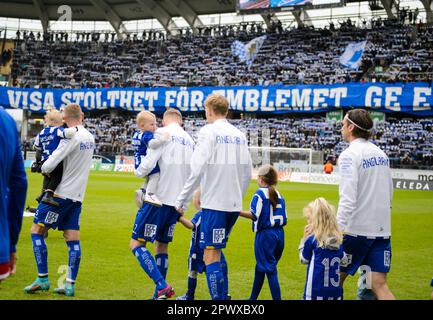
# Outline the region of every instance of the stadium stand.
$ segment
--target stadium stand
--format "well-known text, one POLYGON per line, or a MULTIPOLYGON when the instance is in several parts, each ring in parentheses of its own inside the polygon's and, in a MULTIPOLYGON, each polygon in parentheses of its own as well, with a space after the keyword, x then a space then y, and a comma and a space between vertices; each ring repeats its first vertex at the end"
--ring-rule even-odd
POLYGON ((43 36, 17 35, 12 72, 14 86, 28 87, 69 88, 133 87, 246 85, 297 84, 327 84, 351 82, 398 82, 433 81, 433 27, 421 24, 404 24, 398 20, 384 20, 375 18, 357 28, 349 19, 336 28, 333 24, 323 29, 305 28, 285 28, 279 24, 267 29, 258 23, 200 28, 199 34, 194 35, 186 30, 179 35, 166 37, 161 33, 154 32, 144 33, 141 37, 128 35, 125 40, 116 40, 113 34, 81 33, 73 40, 65 33, 43 36), (231 53, 231 45, 234 40, 245 42, 265 33, 268 37, 250 70, 231 53), (341 67, 338 59, 348 42, 368 40, 360 70, 354 71, 341 67))
MULTIPOLYGON (((347 147, 347 143, 342 142, 339 124, 327 122, 325 117, 321 116, 313 118, 295 117, 280 117, 249 119, 230 119, 229 121, 246 133, 249 140, 250 145, 296 148, 310 148, 324 152, 324 161, 329 160, 335 165, 340 153, 347 147)), ((391 162, 391 166, 395 168, 423 168, 427 169, 433 167, 433 119, 394 118, 389 116, 384 123, 376 123, 373 142, 386 152, 391 162)), ((133 155, 131 140, 132 135, 136 128, 134 115, 129 114, 113 116, 106 114, 100 116, 87 115, 85 122, 87 127, 95 136, 97 147, 95 154, 106 156, 116 154, 133 155)), ((197 141, 198 130, 207 122, 203 118, 188 116, 184 120, 184 129, 197 141)), ((33 140, 29 140, 29 147, 33 144, 33 140)))

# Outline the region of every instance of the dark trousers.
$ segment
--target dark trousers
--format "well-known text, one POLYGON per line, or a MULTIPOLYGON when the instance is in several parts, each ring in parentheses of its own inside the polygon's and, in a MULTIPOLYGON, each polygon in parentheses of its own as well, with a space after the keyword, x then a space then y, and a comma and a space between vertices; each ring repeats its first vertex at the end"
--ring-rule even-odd
POLYGON ((63 173, 63 161, 58 164, 56 168, 51 172, 49 177, 45 175, 44 174, 43 185, 43 191, 47 190, 48 189, 53 191, 54 192, 60 183, 62 179, 63 173))

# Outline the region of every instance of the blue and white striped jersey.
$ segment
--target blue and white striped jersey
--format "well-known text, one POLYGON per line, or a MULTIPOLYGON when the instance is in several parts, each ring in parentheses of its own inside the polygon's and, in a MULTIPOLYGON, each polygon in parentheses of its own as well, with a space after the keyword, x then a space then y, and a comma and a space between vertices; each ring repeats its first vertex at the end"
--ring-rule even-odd
POLYGON ((50 155, 56 150, 61 140, 62 139, 66 138, 65 134, 64 127, 60 126, 61 127, 48 126, 42 130, 37 136, 34 143, 34 148, 38 150, 42 151, 42 156, 41 160, 43 161, 47 160, 50 155))
POLYGON ((147 131, 142 132, 140 131, 136 131, 133 135, 132 143, 134 151, 134 162, 135 168, 136 170, 139 166, 141 162, 142 157, 146 156, 148 147, 149 147, 149 143, 154 137, 154 136, 153 132, 147 131))
POLYGON ((313 235, 310 235, 307 239, 303 239, 299 248, 301 263, 308 264, 305 288, 303 298, 305 300, 341 300, 343 292, 340 283, 340 266, 344 257, 344 253, 342 245, 325 247, 319 247, 317 242, 313 235))
POLYGON ((269 228, 283 226, 287 224, 287 218, 285 204, 285 200, 277 190, 278 198, 278 202, 277 206, 275 210, 273 210, 271 203, 269 199, 269 188, 259 188, 254 194, 250 204, 250 210, 253 215, 257 218, 252 224, 253 231, 256 232, 269 228))

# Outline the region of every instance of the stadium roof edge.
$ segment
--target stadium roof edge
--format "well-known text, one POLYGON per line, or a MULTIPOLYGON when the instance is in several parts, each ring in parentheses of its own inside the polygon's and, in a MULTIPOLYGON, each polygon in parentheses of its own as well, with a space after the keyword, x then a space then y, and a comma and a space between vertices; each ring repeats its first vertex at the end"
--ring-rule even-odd
MULTIPOLYGON (((102 21, 107 20, 107 16, 97 3, 104 3, 123 21, 155 18, 155 5, 161 8, 171 17, 182 17, 194 20, 194 15, 226 13, 236 12, 236 0, 208 0, 204 1, 200 0, 13 0, 2 1, 2 5, 0 11, 0 17, 28 19, 41 19, 41 15, 48 17, 49 20, 58 20, 62 15, 62 9, 58 13, 60 6, 69 6, 72 10, 72 20, 77 21, 102 21)), ((363 2, 369 0, 346 0, 346 2, 363 2)))

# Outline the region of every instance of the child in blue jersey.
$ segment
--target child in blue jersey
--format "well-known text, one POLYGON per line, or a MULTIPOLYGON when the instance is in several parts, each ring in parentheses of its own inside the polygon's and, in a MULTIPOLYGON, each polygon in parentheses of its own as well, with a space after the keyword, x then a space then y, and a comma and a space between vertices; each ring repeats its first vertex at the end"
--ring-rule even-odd
POLYGON ((309 204, 304 209, 304 214, 307 219, 307 225, 304 230, 304 236, 299 247, 299 251, 301 263, 308 264, 307 270, 306 283, 303 298, 305 300, 342 300, 343 296, 343 291, 340 282, 340 265, 345 262, 345 257, 342 245, 343 237, 342 233, 338 225, 334 208, 323 198, 319 198, 309 204))
MULTIPOLYGON (((68 128, 64 126, 61 113, 55 109, 49 109, 44 117, 45 124, 47 125, 37 136, 34 143, 34 147, 36 150, 36 160, 33 164, 31 170, 33 172, 37 172, 41 173, 41 169, 42 165, 57 148, 61 140, 66 138, 71 139, 78 130, 76 127, 72 128, 68 128)), ((60 162, 58 166, 49 175, 44 175, 42 194, 37 199, 37 201, 55 206, 59 206, 58 202, 53 200, 54 193, 57 187, 61 182, 63 174, 63 162, 60 162)))
MULTIPOLYGON (((202 213, 200 209, 200 190, 195 190, 193 197, 193 204, 198 211, 190 221, 181 215, 178 222, 182 223, 186 228, 193 230, 192 231, 188 261, 188 286, 186 294, 177 298, 177 300, 194 300, 197 283, 197 276, 205 271, 206 266, 205 265, 203 256, 205 250, 200 248, 198 235, 200 234, 200 228, 202 213)), ((226 280, 228 273, 227 265, 224 254, 221 251, 221 260, 223 275, 226 280)), ((224 285, 224 300, 230 299, 230 295, 228 293, 228 281, 225 280, 224 285)))
POLYGON ((249 300, 257 300, 264 282, 265 276, 267 276, 272 298, 275 300, 281 300, 281 293, 278 278, 277 265, 282 255, 284 248, 284 232, 283 228, 287 222, 287 218, 285 206, 285 200, 275 188, 278 181, 278 175, 275 169, 269 165, 265 165, 259 168, 257 181, 260 188, 254 193, 250 206, 250 211, 242 211, 239 215, 253 220, 252 226, 254 232, 256 232, 254 247, 256 261, 255 276, 252 290, 249 300))
MULTIPOLYGON (((138 130, 133 135, 132 143, 134 150, 134 165, 136 170, 141 162, 142 158, 146 156, 148 148, 154 149, 158 148, 167 141, 169 137, 160 137, 154 134, 157 128, 156 119, 155 115, 148 111, 141 111, 136 118, 136 122, 138 130)), ((147 177, 147 187, 145 182, 142 186, 142 188, 136 191, 136 204, 141 208, 142 202, 141 200, 145 189, 144 201, 158 206, 162 206, 162 204, 155 194, 157 189, 157 185, 159 180, 159 174, 160 170, 158 164, 157 164, 147 177)))

